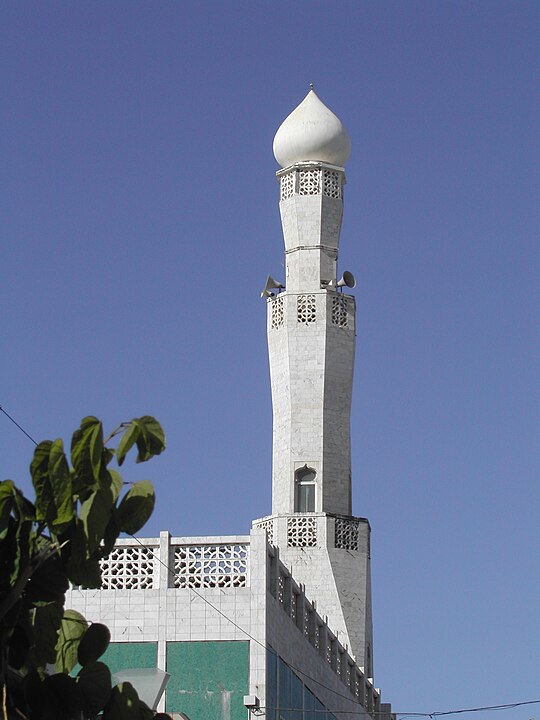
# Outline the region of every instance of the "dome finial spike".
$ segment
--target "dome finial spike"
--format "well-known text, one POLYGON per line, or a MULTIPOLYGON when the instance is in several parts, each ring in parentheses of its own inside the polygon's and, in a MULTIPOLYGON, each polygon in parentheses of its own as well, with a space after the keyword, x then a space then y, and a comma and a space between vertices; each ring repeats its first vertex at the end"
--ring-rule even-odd
POLYGON ((314 91, 314 85, 315 84, 311 83, 309 85, 311 91, 314 91))

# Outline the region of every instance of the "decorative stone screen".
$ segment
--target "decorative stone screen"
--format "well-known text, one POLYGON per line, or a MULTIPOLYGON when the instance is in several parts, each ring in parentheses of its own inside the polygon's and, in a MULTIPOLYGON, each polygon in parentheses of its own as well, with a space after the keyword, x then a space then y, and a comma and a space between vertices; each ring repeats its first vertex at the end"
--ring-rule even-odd
POLYGON ((248 557, 248 546, 244 544, 221 544, 219 545, 184 545, 176 546, 174 552, 174 586, 181 588, 245 587, 247 583, 248 557))
POLYGON ((280 180, 280 199, 283 200, 290 198, 294 194, 295 176, 295 172, 290 172, 290 173, 283 175, 280 180))
POLYGON ((102 589, 153 589, 154 571, 155 563, 158 562, 154 554, 158 548, 143 546, 115 546, 108 557, 100 561, 102 576, 102 589))
POLYGON ((351 666, 349 662, 345 662, 345 675, 344 680, 345 684, 349 687, 351 687, 351 677, 352 675, 351 670, 351 666))
POLYGON ((283 299, 280 295, 271 301, 271 328, 275 330, 280 328, 283 326, 284 320, 283 299))
POLYGON ((327 637, 326 640, 325 657, 328 663, 332 665, 332 659, 333 655, 332 650, 332 641, 330 637, 327 637))
POLYGON ((269 544, 274 544, 273 539, 273 519, 267 519, 269 520, 264 520, 258 523, 257 522, 257 527, 264 529, 266 531, 269 544))
POLYGON ((310 294, 306 295, 299 295, 297 299, 297 319, 299 323, 309 324, 315 322, 316 318, 316 312, 315 295, 310 294))
POLYGON ((306 606, 304 610, 304 634, 308 639, 311 644, 314 645, 314 620, 313 616, 314 614, 312 608, 306 606))
POLYGON ((287 543, 289 547, 315 547, 317 544, 317 538, 316 519, 312 517, 300 516, 296 517, 289 517, 287 520, 287 543))
POLYGON ((358 550, 359 538, 359 521, 350 519, 336 518, 335 521, 335 547, 340 549, 353 550, 358 550))
POLYGON ((340 176, 338 172, 325 169, 323 173, 323 194, 329 197, 336 198, 340 198, 342 194, 341 191, 341 187, 340 176))
MULTIPOLYGON (((268 549, 268 555, 271 565, 271 577, 270 590, 282 609, 291 619, 318 653, 326 660, 332 669, 349 690, 355 694, 361 705, 364 700, 364 691, 363 672, 328 626, 327 621, 318 614, 315 608, 306 597, 303 588, 295 582, 287 569, 276 557, 274 551, 268 549)), ((275 662, 276 654, 272 650, 270 656, 275 662)))
POLYGON ((314 167, 305 169, 293 170, 285 174, 280 176, 280 201, 286 200, 296 194, 303 196, 310 195, 322 195, 333 198, 338 199, 342 198, 343 194, 342 189, 342 173, 334 170, 320 168, 314 167))
POLYGON ((299 170, 298 193, 301 195, 318 195, 321 191, 321 169, 311 169, 307 170, 299 170))
POLYGON ((321 626, 317 624, 315 627, 314 634, 314 646, 316 650, 320 651, 321 649, 321 626))
POLYGON ((298 600, 298 596, 294 591, 291 594, 290 615, 291 621, 292 619, 295 624, 297 623, 297 614, 298 600))
POLYGON ((332 298, 332 323, 340 327, 347 327, 348 323, 348 306, 347 299, 341 296, 337 295, 332 298))

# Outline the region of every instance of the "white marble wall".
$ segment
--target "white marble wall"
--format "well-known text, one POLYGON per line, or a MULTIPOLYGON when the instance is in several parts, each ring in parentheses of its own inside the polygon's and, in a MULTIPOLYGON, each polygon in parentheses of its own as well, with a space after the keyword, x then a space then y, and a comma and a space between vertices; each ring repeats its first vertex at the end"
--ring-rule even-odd
MULTIPOLYGON (((248 536, 171 538, 167 532, 161 533, 160 538, 140 540, 145 546, 156 547, 156 560, 155 587, 148 589, 83 590, 75 588, 68 591, 66 598, 66 607, 78 610, 90 621, 104 623, 110 628, 112 642, 158 642, 158 668, 166 670, 166 642, 187 641, 250 640, 250 687, 265 689, 265 641, 266 625, 265 608, 266 586, 266 536, 259 529, 248 536), (249 562, 247 587, 191 588, 172 588, 172 548, 176 545, 217 545, 223 544, 249 543, 249 562)), ((135 544, 133 540, 120 540, 119 544, 127 546, 135 544)))
MULTIPOLYGON (((335 638, 343 658, 347 658, 343 635, 325 621, 321 614, 321 602, 310 603, 299 583, 281 563, 277 550, 268 545, 265 531, 255 527, 249 536, 172 538, 165 532, 158 537, 139 540, 146 547, 155 548, 158 571, 153 574, 153 587, 146 589, 89 590, 71 589, 66 596, 66 607, 78 610, 90 621, 106 623, 110 629, 113 642, 156 642, 158 650, 158 667, 166 670, 166 648, 168 642, 185 641, 249 640, 249 694, 257 696, 263 706, 266 699, 266 649, 268 644, 287 662, 304 673, 303 680, 327 707, 344 711, 352 707, 364 714, 358 703, 364 701, 363 694, 357 697, 346 687, 344 674, 338 675, 322 651, 315 650, 307 635, 290 617, 290 606, 279 601, 277 590, 279 573, 286 573, 290 580, 287 586, 289 593, 296 589, 299 604, 297 613, 309 605, 315 614, 323 635, 335 638), (249 567, 246 587, 228 588, 172 588, 171 555, 175 545, 208 545, 233 544, 249 542, 249 567), (309 678, 320 679, 327 689, 323 690, 309 678), (333 688, 343 696, 338 704, 333 688)), ((376 708, 380 695, 366 677, 361 681, 376 708)), ((134 540, 120 540, 119 545, 125 547, 134 546, 134 540)), ((352 665, 354 659, 349 656, 347 661, 357 675, 361 672, 352 665)), ((163 698, 160 709, 165 707, 163 698)))
POLYGON ((351 514, 350 412, 355 348, 355 305, 353 297, 323 290, 313 294, 315 305, 315 321, 307 323, 298 321, 298 294, 287 291, 280 295, 284 315, 282 327, 274 328, 272 320, 272 299, 268 304, 268 340, 273 410, 272 514, 294 513, 294 471, 306 464, 317 472, 316 510, 334 513, 351 514), (348 320, 346 328, 332 323, 332 302, 338 296, 347 300, 348 320))

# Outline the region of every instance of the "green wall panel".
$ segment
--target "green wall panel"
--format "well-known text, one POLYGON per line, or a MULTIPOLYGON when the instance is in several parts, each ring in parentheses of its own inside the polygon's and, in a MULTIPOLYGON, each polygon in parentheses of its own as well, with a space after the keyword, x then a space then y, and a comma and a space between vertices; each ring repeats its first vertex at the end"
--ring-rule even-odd
POLYGON ((247 720, 247 711, 243 704, 243 696, 248 693, 249 642, 240 641, 194 642, 168 642, 167 647, 167 671, 171 676, 167 689, 166 711, 171 712, 183 711, 193 720, 247 720))
POLYGON ((125 643, 111 643, 104 654, 100 659, 108 665, 112 673, 122 670, 136 668, 157 668, 157 643, 153 642, 127 642, 125 643))

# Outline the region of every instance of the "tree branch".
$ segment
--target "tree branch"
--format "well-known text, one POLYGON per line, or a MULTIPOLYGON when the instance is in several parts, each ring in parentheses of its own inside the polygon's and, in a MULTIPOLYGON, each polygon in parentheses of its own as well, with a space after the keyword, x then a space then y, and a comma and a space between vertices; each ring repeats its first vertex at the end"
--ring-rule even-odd
POLYGON ((130 422, 123 422, 118 425, 107 437, 103 442, 104 446, 105 445, 114 437, 131 424, 131 420, 130 422))

